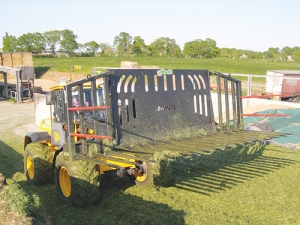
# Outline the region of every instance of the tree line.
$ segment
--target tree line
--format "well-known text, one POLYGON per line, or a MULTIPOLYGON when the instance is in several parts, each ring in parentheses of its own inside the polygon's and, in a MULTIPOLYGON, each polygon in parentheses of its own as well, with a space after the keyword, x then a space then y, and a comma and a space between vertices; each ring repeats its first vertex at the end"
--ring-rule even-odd
POLYGON ((160 37, 148 45, 146 45, 144 39, 140 36, 136 36, 132 37, 129 33, 122 32, 114 37, 113 45, 106 43, 98 43, 94 40, 82 44, 76 41, 77 37, 71 30, 66 29, 64 30, 55 30, 42 33, 37 32, 24 34, 17 38, 14 36, 10 35, 6 32, 3 38, 3 52, 14 52, 16 51, 31 52, 35 55, 41 55, 46 49, 50 49, 52 56, 56 56, 56 51, 61 51, 68 54, 70 56, 111 56, 115 55, 126 56, 150 56, 173 57, 211 58, 221 57, 238 58, 274 59, 281 60, 296 60, 300 61, 300 47, 289 47, 287 46, 281 49, 277 48, 270 48, 264 52, 258 52, 250 50, 244 50, 232 48, 218 48, 215 40, 208 38, 204 40, 198 39, 191 41, 185 43, 182 51, 176 40, 168 37, 160 37))

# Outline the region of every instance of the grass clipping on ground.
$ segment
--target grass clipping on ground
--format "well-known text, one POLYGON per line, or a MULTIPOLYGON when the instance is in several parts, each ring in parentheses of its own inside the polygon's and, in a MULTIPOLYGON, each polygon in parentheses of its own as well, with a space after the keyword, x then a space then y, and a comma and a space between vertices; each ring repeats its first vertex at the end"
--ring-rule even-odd
POLYGON ((8 184, 5 188, 4 198, 7 203, 6 207, 12 212, 19 212, 27 215, 28 221, 31 217, 34 224, 154 224, 273 224, 300 224, 300 184, 299 180, 300 174, 300 152, 271 145, 249 145, 242 147, 224 151, 218 151, 210 155, 193 156, 188 158, 171 155, 167 153, 155 155, 158 159, 170 159, 160 161, 156 169, 167 168, 173 176, 175 184, 170 187, 152 186, 132 186, 125 176, 122 180, 113 181, 102 184, 100 204, 83 208, 76 208, 64 205, 58 199, 54 184, 39 187, 27 185, 24 173, 16 172, 12 178, 7 177, 8 184))

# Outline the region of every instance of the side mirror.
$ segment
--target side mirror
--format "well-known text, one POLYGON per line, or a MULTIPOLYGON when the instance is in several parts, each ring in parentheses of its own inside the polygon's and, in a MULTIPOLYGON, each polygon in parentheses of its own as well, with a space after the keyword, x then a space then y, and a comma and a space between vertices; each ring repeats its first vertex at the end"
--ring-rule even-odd
POLYGON ((53 105, 52 97, 51 93, 48 93, 44 96, 46 96, 46 105, 53 105))

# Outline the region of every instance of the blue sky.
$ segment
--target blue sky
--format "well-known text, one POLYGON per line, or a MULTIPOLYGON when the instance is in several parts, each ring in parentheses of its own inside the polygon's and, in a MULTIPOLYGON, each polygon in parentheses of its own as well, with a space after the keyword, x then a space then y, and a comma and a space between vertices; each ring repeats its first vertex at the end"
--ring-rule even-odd
POLYGON ((187 41, 210 38, 215 40, 220 48, 224 47, 260 51, 265 51, 270 47, 288 47, 300 46, 300 0, 294 0, 204 0, 141 0, 137 1, 131 0, 58 0, 0 0, 0 38, 0 49, 2 45, 2 38, 6 32, 18 38, 22 34, 55 30, 71 29, 78 37, 76 42, 83 43, 94 41, 99 43, 106 42, 112 45, 115 36, 122 32, 128 32, 132 37, 141 36, 148 45, 159 37, 168 37, 175 40, 182 48, 187 41))

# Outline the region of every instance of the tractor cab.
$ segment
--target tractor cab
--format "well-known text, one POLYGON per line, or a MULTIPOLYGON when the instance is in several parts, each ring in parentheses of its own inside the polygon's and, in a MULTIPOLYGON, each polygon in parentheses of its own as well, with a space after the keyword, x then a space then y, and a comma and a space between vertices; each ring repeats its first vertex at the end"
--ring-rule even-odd
MULTIPOLYGON (((82 95, 79 94, 78 86, 72 88, 71 95, 71 104, 67 102, 66 89, 66 85, 60 85, 54 86, 50 88, 50 92, 46 96, 46 104, 50 106, 51 114, 50 118, 44 119, 41 121, 40 126, 41 130, 47 131, 50 136, 52 135, 55 128, 52 128, 57 126, 61 127, 61 125, 65 126, 69 119, 73 120, 76 128, 78 128, 80 123, 80 116, 83 115, 85 120, 87 124, 94 120, 95 118, 103 123, 105 122, 106 116, 106 111, 98 111, 96 116, 94 116, 92 110, 88 107, 92 107, 92 100, 93 96, 91 86, 90 84, 86 83, 82 89, 82 95), (67 114, 69 108, 73 108, 72 115, 70 119, 67 114), (77 108, 81 108, 83 107, 87 108, 84 110, 74 110, 77 108)), ((95 92, 96 106, 103 106, 105 103, 105 99, 104 88, 103 83, 98 84, 95 92)))

